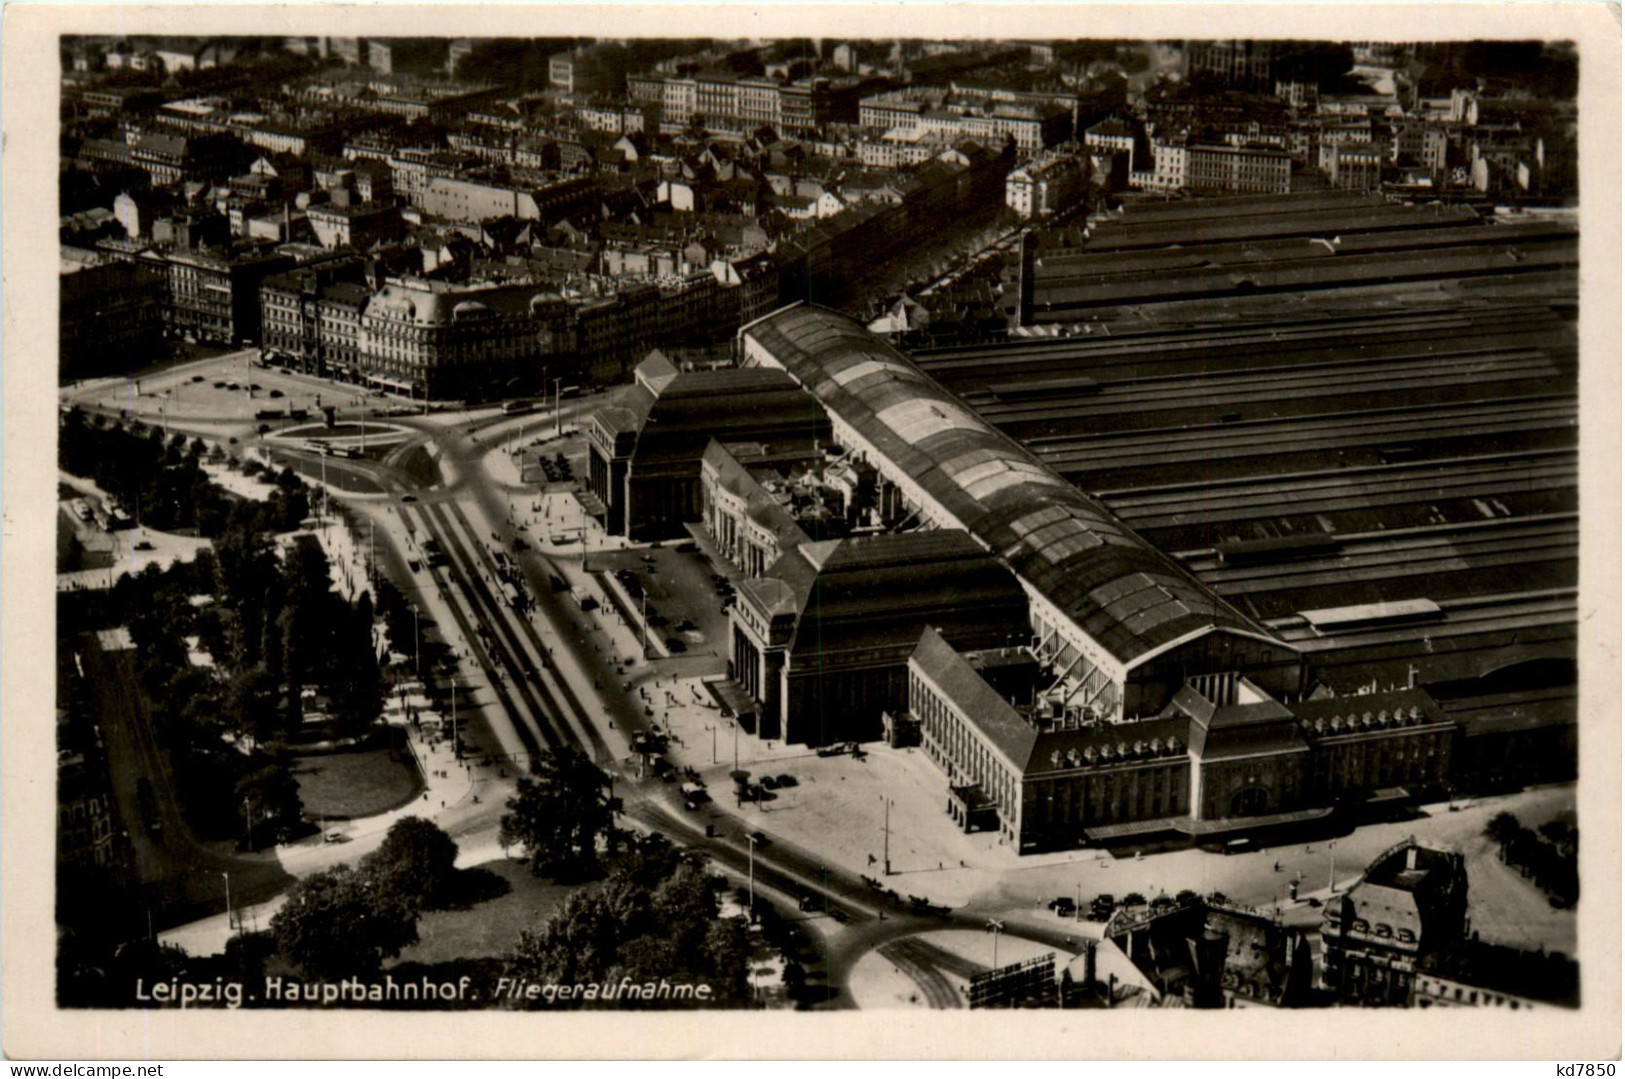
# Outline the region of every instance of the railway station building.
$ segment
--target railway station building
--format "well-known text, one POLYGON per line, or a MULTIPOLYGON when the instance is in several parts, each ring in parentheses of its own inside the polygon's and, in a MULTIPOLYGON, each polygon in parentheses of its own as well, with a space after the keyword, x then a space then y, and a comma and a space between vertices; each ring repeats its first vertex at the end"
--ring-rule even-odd
MULTIPOLYGON (((934 350, 907 356, 838 312, 802 304, 742 327, 737 348, 743 367, 780 371, 821 405, 843 458, 873 469, 911 532, 960 534, 1012 574, 1026 601, 1024 640, 975 648, 947 633, 914 637, 902 711, 946 773, 945 807, 966 827, 998 827, 1023 850, 1168 828, 1206 836, 1237 822, 1309 820, 1337 803, 1438 791, 1453 783, 1516 783, 1573 776, 1577 725, 1577 365, 1569 271, 1547 266, 1533 279, 1484 281, 1418 302, 1360 283, 1305 305, 1301 292, 1220 309, 1176 303, 1150 317, 1143 309, 1112 334, 934 350), (1014 669, 1032 673, 1026 699, 995 686, 1014 669), (1026 657, 1001 663, 975 653, 1016 645, 1026 657)), ((779 702, 783 737, 817 743, 826 733, 779 702)), ((790 594, 752 582, 765 610, 790 594)))

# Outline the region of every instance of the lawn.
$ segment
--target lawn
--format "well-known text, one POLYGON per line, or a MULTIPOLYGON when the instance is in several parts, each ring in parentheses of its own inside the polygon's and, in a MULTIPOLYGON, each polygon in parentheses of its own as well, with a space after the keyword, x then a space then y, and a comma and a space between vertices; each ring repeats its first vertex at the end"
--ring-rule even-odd
MULTIPOLYGON (((500 858, 474 868, 471 872, 492 874, 507 883, 507 892, 464 909, 424 912, 418 923, 419 943, 404 950, 399 961, 433 963, 465 958, 501 957, 517 946, 521 930, 537 930, 577 885, 563 885, 532 875, 524 863, 500 858)), ((503 885, 492 881, 493 892, 503 885)))
POLYGON ((298 783, 305 816, 338 819, 366 817, 392 809, 413 799, 421 791, 421 782, 416 769, 403 751, 395 759, 387 748, 355 752, 307 755, 294 758, 293 773, 298 783))
POLYGON ((419 446, 408 450, 398 463, 398 467, 413 483, 420 487, 434 487, 440 484, 441 478, 438 466, 423 447, 419 446))

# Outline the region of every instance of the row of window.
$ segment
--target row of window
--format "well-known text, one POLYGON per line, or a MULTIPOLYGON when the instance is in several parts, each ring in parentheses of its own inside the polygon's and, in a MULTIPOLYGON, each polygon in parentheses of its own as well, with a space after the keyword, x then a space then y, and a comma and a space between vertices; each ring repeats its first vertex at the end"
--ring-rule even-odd
POLYGON ((1416 933, 1408 927, 1400 927, 1397 931, 1391 926, 1385 923, 1370 924, 1366 919, 1355 919, 1352 924, 1352 931, 1358 933, 1367 933, 1379 939, 1394 939, 1401 943, 1412 944, 1416 942, 1416 933))
POLYGON ((1000 806, 1008 823, 1019 814, 1018 779, 1004 761, 996 756, 982 739, 976 736, 968 722, 945 703, 929 685, 911 670, 909 700, 911 709, 921 719, 924 732, 929 741, 940 748, 952 766, 951 771, 959 772, 978 785, 1000 806))

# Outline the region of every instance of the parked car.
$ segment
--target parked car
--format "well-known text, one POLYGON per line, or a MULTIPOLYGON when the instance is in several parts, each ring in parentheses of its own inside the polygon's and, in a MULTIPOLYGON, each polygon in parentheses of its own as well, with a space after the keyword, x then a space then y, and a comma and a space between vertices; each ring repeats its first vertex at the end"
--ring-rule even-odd
POLYGON ((775 777, 771 776, 764 776, 761 781, 761 787, 765 790, 772 791, 778 789, 778 783, 775 777))
POLYGON ((782 774, 776 777, 778 785, 782 789, 798 786, 798 782, 794 776, 789 774, 782 774))
POLYGON ((1073 917, 1077 910, 1076 900, 1069 896, 1061 896, 1054 899, 1048 904, 1049 908, 1061 917, 1073 917))
POLYGON ((765 846, 771 843, 770 838, 763 832, 759 830, 749 834, 749 838, 758 846, 765 846))

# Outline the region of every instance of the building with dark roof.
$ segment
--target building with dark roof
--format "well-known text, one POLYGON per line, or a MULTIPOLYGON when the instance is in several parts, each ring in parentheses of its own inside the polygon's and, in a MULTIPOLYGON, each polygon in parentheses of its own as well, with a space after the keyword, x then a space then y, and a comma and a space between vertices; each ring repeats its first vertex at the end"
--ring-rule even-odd
POLYGON ((918 708, 887 728, 919 723, 950 776, 956 815, 1047 845, 1171 830, 1202 836, 1241 820, 1256 825, 1325 816, 1334 806, 1415 794, 1470 775, 1502 782, 1572 776, 1576 558, 1573 326, 1562 306, 1524 303, 1444 303, 1371 311, 1335 309, 1283 321, 1155 325, 1118 336, 943 351, 921 366, 839 314, 803 305, 785 309, 740 330, 743 362, 784 370, 828 409, 835 443, 877 471, 877 497, 905 518, 963 531, 1013 571, 1028 596, 1032 654, 1047 676, 1052 721, 1149 745, 1149 726, 1176 714, 1193 767, 1176 797, 1166 782, 1115 792, 1085 812, 1074 794, 1036 818, 1013 795, 1027 761, 996 736, 1018 711, 1004 695, 938 685, 941 700, 957 699, 972 757, 947 752, 918 708), (1190 481, 1191 460, 1202 460, 1203 480, 1190 481))
POLYGON ((633 384, 618 391, 613 405, 596 412, 588 429, 591 488, 606 509, 606 529, 636 539, 658 539, 682 536, 684 523, 703 519, 702 462, 711 441, 759 444, 767 454, 816 455, 815 441, 829 439, 829 422, 815 400, 780 371, 758 370, 681 371, 657 351, 636 367, 633 384))
POLYGON ((266 279, 261 286, 262 337, 261 357, 314 375, 355 381, 360 379, 360 326, 362 314, 372 294, 364 262, 356 255, 339 255, 266 279))
POLYGON ((712 439, 701 462, 701 521, 716 551, 748 577, 761 577, 782 555, 806 542, 844 537, 848 531, 843 507, 831 505, 825 488, 815 480, 814 472, 823 462, 815 445, 798 444, 776 454, 760 443, 722 443, 712 439), (786 472, 801 470, 800 479, 792 479, 786 472))
POLYGON ((907 702, 907 666, 924 627, 933 626, 959 647, 974 649, 1008 645, 1026 638, 1026 601, 1014 577, 967 535, 957 530, 930 530, 802 543, 782 556, 763 576, 741 581, 731 615, 731 674, 760 707, 754 726, 758 737, 812 745, 879 738, 883 711, 900 711, 907 702))
POLYGON ((1106 934, 1162 994, 1182 997, 1185 1006, 1198 1008, 1299 1007, 1316 1004, 1310 934, 1300 927, 1286 927, 1264 913, 1210 900, 1192 899, 1183 903, 1164 903, 1135 913, 1121 907, 1106 926, 1106 934))
POLYGON ((146 263, 98 258, 85 262, 62 261, 59 295, 59 378, 72 379, 97 376, 142 368, 162 355, 166 278, 146 263))
POLYGON ((296 259, 263 246, 232 249, 171 249, 144 256, 148 264, 161 269, 168 279, 166 318, 167 329, 174 336, 235 347, 259 343, 261 332, 260 286, 267 277, 294 267, 296 259))
POLYGON ((563 348, 560 331, 569 314, 568 304, 556 293, 536 285, 463 286, 412 278, 390 280, 370 298, 361 317, 360 362, 362 379, 373 385, 415 397, 444 398, 503 396, 517 383, 533 386, 539 382, 541 361, 563 348))
POLYGON ((1235 674, 1194 677, 1158 716, 1134 722, 1102 722, 1072 710, 1055 669, 1027 648, 961 654, 929 628, 909 660, 909 719, 919 723, 924 750, 948 775, 948 813, 966 830, 996 830, 1020 852, 1166 833, 1201 839, 1251 825, 1296 823, 1322 818, 1339 802, 1356 802, 1403 785, 1421 787, 1439 783, 1447 772, 1455 726, 1423 690, 1299 701, 1283 705, 1235 674))
POLYGON ((829 410, 835 440, 875 466, 922 518, 939 528, 963 529, 1015 571, 1029 594, 1033 630, 1045 659, 1054 659, 1078 690, 1075 704, 1107 718, 1156 714, 1192 674, 1227 670, 1245 653, 1251 678, 1275 695, 1299 692, 1301 665, 1296 650, 1274 638, 1124 526, 1106 507, 1044 466, 1029 451, 979 418, 903 355, 844 316, 816 307, 798 305, 741 329, 741 350, 747 362, 784 370, 829 410))
POLYGON ((1340 1002, 1397 1006, 1410 1004, 1418 968, 1433 957, 1457 951, 1466 937, 1468 879, 1462 854, 1420 845, 1413 839, 1399 843, 1377 859, 1354 886, 1325 905, 1321 927, 1323 984, 1340 1002))

